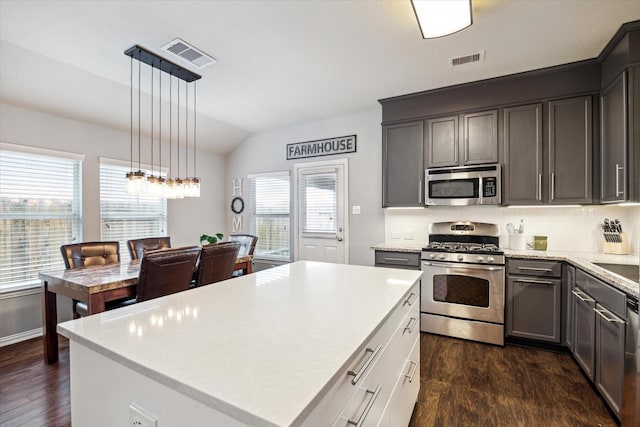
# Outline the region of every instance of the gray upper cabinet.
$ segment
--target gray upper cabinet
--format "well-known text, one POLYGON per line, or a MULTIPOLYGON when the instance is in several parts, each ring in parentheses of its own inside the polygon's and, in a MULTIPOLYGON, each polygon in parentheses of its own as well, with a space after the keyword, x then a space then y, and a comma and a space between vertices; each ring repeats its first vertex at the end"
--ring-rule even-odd
POLYGON ((618 202, 626 200, 627 176, 628 166, 627 162, 626 149, 628 139, 627 128, 627 82, 626 71, 624 71, 601 93, 601 202, 618 202))
POLYGON ((468 114, 463 115, 464 140, 463 149, 463 165, 469 165, 491 163, 498 163, 498 154, 497 109, 488 111, 468 114))
POLYGON ((521 106, 504 109, 504 170, 503 191, 503 203, 507 205, 530 205, 543 204, 542 186, 543 168, 543 141, 542 126, 543 108, 541 103, 521 106))
POLYGON ((422 183, 424 173, 423 160, 423 120, 413 122, 383 126, 383 207, 401 207, 422 206, 424 189, 422 183))
POLYGON ((438 167, 448 167, 492 163, 498 163, 498 145, 497 110, 484 111, 445 117, 426 119, 426 150, 425 163, 427 168, 438 167))
POLYGON ((458 116, 451 116, 426 120, 426 167, 438 167, 457 166, 459 157, 458 155, 459 151, 459 127, 458 116))
POLYGON ((551 101, 549 105, 549 204, 586 203, 592 203, 592 154, 593 144, 592 101, 590 96, 551 101))

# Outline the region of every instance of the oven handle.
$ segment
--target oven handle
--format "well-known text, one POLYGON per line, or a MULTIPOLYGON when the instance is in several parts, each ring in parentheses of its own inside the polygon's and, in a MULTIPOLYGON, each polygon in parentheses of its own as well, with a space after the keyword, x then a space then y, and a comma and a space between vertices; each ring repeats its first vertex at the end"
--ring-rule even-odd
POLYGON ((466 264, 458 263, 436 262, 429 262, 423 261, 423 265, 428 266, 440 267, 451 268, 455 268, 462 269, 460 268, 469 269, 489 271, 499 271, 504 269, 504 266, 488 266, 477 264, 470 265, 466 264))

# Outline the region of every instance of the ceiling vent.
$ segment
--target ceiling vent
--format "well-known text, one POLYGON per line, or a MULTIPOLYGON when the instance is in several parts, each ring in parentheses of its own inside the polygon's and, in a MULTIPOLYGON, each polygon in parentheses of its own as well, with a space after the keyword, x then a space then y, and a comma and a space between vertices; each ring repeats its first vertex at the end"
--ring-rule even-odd
POLYGON ((471 63, 480 62, 484 62, 485 53, 484 51, 480 51, 475 53, 463 56, 448 59, 449 65, 453 67, 459 66, 471 63))
POLYGON ((188 62, 198 68, 203 68, 216 62, 215 59, 184 41, 180 39, 176 39, 161 48, 162 49, 188 62))

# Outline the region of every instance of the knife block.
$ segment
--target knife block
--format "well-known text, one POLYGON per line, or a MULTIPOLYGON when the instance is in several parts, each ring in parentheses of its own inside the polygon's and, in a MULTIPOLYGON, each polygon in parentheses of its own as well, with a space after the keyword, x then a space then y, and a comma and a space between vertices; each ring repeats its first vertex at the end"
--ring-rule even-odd
POLYGON ((606 254, 614 254, 625 255, 631 253, 630 249, 630 245, 625 233, 620 233, 619 236, 622 242, 611 242, 603 241, 603 252, 606 254))

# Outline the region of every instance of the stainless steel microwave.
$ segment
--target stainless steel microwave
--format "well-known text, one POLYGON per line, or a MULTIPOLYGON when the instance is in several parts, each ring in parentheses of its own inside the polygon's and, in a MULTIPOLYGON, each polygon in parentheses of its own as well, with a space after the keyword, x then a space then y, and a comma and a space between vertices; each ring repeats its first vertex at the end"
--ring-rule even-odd
POLYGON ((473 205, 499 205, 501 201, 501 164, 490 164, 488 165, 469 166, 446 168, 435 168, 425 170, 425 193, 426 205, 460 206, 473 205))

